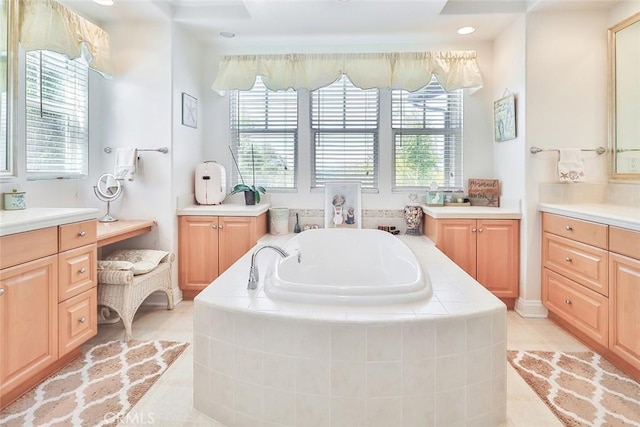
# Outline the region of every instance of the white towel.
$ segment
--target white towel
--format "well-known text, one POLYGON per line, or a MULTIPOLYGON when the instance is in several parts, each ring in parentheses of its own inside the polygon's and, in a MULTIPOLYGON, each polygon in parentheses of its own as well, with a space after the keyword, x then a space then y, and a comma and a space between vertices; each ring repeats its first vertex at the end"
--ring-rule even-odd
POLYGON ((114 170, 114 174, 117 179, 121 180, 125 179, 129 181, 133 181, 137 166, 137 150, 134 148, 118 148, 116 151, 116 162, 114 170))
POLYGON ((559 181, 562 182, 581 182, 585 181, 585 177, 584 164, 582 160, 580 149, 559 149, 558 173, 559 181))

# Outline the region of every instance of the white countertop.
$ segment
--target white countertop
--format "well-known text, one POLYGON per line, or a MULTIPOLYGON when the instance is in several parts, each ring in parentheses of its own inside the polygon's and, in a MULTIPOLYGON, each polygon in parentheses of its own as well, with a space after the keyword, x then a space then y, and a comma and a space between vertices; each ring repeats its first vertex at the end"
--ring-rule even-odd
POLYGON ((92 208, 61 208, 31 207, 23 210, 4 210, 0 211, 0 236, 29 231, 64 224, 93 219, 98 218, 98 209, 92 208))
POLYGON ((537 206, 540 211, 573 217, 574 218, 596 222, 628 229, 640 231, 640 207, 635 207, 605 204, 563 204, 541 203, 537 206))
MULTIPOLYGON (((279 256, 273 251, 263 251, 256 260, 262 278, 256 290, 246 290, 251 256, 255 248, 251 250, 215 280, 196 297, 197 302, 221 308, 282 317, 334 321, 370 321, 383 322, 425 318, 464 317, 492 311, 505 310, 504 304, 437 249, 431 241, 423 236, 413 236, 401 235, 397 237, 409 246, 416 255, 425 273, 429 275, 433 289, 433 296, 428 300, 405 304, 375 305, 369 306, 309 304, 288 302, 271 298, 264 293, 263 280, 269 265, 279 256)), ((266 244, 282 246, 293 234, 279 236, 267 235, 260 239, 256 247, 266 244)))
POLYGON ((177 209, 177 215, 180 216, 186 215, 193 216, 242 216, 253 217, 258 216, 265 212, 269 209, 270 205, 271 204, 265 203, 253 205, 235 204, 205 205, 188 205, 177 209))
POLYGON ((423 212, 433 218, 439 219, 454 218, 496 219, 521 219, 521 213, 519 208, 511 207, 496 207, 474 206, 431 206, 421 205, 423 212))

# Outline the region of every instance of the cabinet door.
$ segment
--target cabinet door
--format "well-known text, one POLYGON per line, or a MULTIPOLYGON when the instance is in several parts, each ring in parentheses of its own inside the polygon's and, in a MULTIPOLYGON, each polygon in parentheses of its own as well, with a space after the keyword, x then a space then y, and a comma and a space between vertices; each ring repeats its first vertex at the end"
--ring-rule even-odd
POLYGON ((57 275, 58 262, 57 255, 53 255, 6 269, 0 271, 0 343, 2 350, 0 354, 0 396, 5 394, 58 359, 58 298, 57 275))
POLYGON ((97 268, 96 264, 97 258, 97 248, 96 243, 64 252, 59 254, 59 267, 58 292, 59 302, 63 301, 90 289, 96 286, 97 282, 97 268))
POLYGON ((640 311, 637 307, 640 307, 640 260, 635 259, 611 253, 609 260, 609 322, 610 326, 609 333, 609 346, 612 351, 637 369, 640 369, 640 311))
POLYGON ((59 356, 61 357, 78 347, 86 341, 97 334, 97 288, 94 287, 86 291, 59 303, 59 356))
POLYGON ((256 217, 219 217, 219 273, 223 272, 252 248, 255 244, 257 240, 256 235, 256 217))
POLYGON ((443 219, 437 221, 437 248, 440 250, 472 277, 476 278, 476 219, 443 219))
POLYGON ((179 285, 182 290, 193 291, 199 291, 203 289, 219 275, 218 265, 218 217, 196 216, 179 216, 179 285))
POLYGON ((519 220, 477 220, 477 272, 476 279, 498 297, 507 298, 514 298, 518 296, 519 286, 519 220))

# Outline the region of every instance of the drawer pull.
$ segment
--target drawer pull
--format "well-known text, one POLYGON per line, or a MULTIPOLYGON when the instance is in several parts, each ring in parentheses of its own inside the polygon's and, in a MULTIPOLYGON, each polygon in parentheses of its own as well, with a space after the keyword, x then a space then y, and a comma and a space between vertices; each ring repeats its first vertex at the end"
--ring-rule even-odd
POLYGON ((86 323, 86 319, 87 321, 86 317, 82 316, 84 317, 82 317, 79 319, 79 323, 83 323, 82 324, 86 323))
POLYGON ((223 225, 219 225, 219 229, 223 229, 223 225))
POLYGON ((213 229, 216 229, 217 227, 218 226, 214 224, 210 227, 213 229))
POLYGON ((572 231, 573 230, 572 226, 568 225, 564 228, 568 231, 572 231))
POLYGON ((573 302, 569 299, 565 299, 565 303, 569 305, 573 304, 571 303, 573 302))
POLYGON ((84 231, 80 231, 78 234, 79 237, 84 237, 86 234, 86 232, 84 231))
POLYGON ((480 233, 484 232, 483 231, 483 228, 479 228, 478 231, 480 233))
POLYGON ((80 268, 78 272, 81 274, 84 274, 86 272, 86 268, 82 267, 83 268, 80 268))
POLYGON ((565 260, 567 262, 572 262, 572 258, 568 257, 566 257, 565 260))
POLYGON ((476 232, 478 230, 476 228, 472 228, 471 230, 472 232, 476 232))
POLYGON ((2 296, 5 292, 5 290, 1 288, 0 289, 0 296, 2 296))

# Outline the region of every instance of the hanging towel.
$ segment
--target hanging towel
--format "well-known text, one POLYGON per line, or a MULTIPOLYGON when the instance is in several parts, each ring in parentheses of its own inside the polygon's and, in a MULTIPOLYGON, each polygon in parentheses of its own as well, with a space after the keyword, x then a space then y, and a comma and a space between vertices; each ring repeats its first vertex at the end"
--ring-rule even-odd
POLYGON ((118 148, 116 151, 116 162, 114 170, 114 174, 118 180, 124 180, 133 181, 136 172, 137 160, 137 150, 134 148, 118 148))
POLYGON ((580 149, 559 149, 558 173, 559 181, 562 182, 581 182, 585 181, 584 163, 583 163, 580 149))

